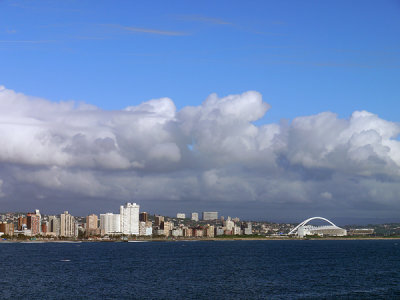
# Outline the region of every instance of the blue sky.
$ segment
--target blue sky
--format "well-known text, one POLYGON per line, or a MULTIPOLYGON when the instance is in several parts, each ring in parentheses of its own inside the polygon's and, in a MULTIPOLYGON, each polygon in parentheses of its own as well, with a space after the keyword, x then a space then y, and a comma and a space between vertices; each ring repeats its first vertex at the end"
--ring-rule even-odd
POLYGON ((224 215, 280 221, 299 221, 314 215, 354 222, 399 221, 400 197, 400 1, 375 1, 62 1, 0 1, 0 159, 0 207, 9 210, 25 211, 37 208, 45 212, 56 213, 65 210, 81 215, 111 211, 125 201, 137 201, 148 212, 170 215, 180 212, 218 210, 224 215), (100 107, 95 109, 80 102, 100 107))
POLYGON ((155 98, 170 97, 179 109, 188 105, 198 105, 210 94, 214 92, 221 96, 255 90, 262 94, 264 100, 272 106, 265 118, 265 122, 278 122, 281 118, 290 119, 329 110, 347 119, 354 110, 368 110, 387 120, 398 121, 400 86, 400 3, 395 1, 91 1, 0 1, 0 83, 10 89, 54 101, 67 100, 83 101, 108 109, 119 109, 155 98))

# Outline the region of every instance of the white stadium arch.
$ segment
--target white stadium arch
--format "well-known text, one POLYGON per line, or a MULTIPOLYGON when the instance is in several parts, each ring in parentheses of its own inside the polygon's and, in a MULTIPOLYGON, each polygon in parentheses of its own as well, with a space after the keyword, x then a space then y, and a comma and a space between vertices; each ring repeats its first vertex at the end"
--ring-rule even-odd
POLYGON ((313 234, 323 234, 339 236, 347 235, 347 231, 335 225, 334 223, 327 219, 322 217, 313 217, 305 220, 298 225, 287 234, 290 235, 296 235, 302 237, 306 235, 313 234), (331 225, 325 226, 313 226, 307 225, 309 222, 316 219, 318 220, 322 220, 330 224, 331 225))

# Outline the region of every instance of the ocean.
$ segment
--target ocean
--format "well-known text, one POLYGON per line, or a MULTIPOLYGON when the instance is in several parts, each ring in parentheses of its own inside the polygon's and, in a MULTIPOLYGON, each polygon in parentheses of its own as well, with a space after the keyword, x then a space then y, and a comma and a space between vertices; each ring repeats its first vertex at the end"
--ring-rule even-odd
POLYGON ((281 240, 275 241, 190 241, 168 242, 139 242, 135 243, 119 242, 45 243, 0 243, 0 299, 400 299, 400 240, 281 240))

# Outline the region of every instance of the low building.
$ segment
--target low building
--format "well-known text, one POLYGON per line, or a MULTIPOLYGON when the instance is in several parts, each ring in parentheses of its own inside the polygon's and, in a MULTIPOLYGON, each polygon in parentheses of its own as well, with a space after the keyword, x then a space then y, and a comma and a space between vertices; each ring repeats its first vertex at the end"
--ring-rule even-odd
POLYGON ((209 238, 213 238, 215 234, 214 230, 214 226, 210 225, 208 225, 204 230, 204 235, 209 238))
POLYGON ((152 226, 151 222, 140 222, 139 225, 139 235, 142 236, 151 236, 152 234, 152 226))
POLYGON ((153 231, 156 236, 164 236, 165 234, 163 229, 156 229, 154 230, 153 231))
POLYGON ((180 228, 175 228, 177 229, 173 229, 171 232, 171 235, 175 237, 179 237, 183 236, 183 230, 180 228))
POLYGON ((183 230, 183 236, 188 237, 192 237, 193 235, 193 230, 192 228, 184 227, 183 230))
POLYGON ((225 228, 223 227, 216 227, 215 230, 215 236, 219 236, 224 235, 225 228))
POLYGON ((358 236, 373 235, 375 233, 374 229, 364 228, 360 228, 362 229, 352 229, 348 230, 348 235, 360 235, 358 236))
POLYGON ((203 228, 194 228, 193 231, 193 236, 196 237, 202 237, 204 236, 204 232, 203 228))
POLYGON ((146 230, 146 222, 140 221, 139 224, 139 236, 145 236, 146 230))
POLYGON ((31 230, 26 228, 27 227, 23 227, 22 230, 16 230, 14 231, 14 235, 17 236, 21 234, 21 235, 30 236, 31 236, 31 230))

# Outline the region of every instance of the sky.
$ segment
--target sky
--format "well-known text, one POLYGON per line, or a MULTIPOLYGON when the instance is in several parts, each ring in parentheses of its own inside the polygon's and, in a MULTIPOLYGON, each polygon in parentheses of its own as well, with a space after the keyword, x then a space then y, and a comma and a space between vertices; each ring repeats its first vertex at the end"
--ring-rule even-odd
POLYGON ((43 1, 0 1, 0 205, 0 211, 28 211, 38 208, 45 213, 59 213, 65 210, 77 215, 116 211, 126 201, 140 203, 142 211, 167 215, 183 212, 219 210, 220 214, 249 219, 295 222, 317 215, 344 223, 356 223, 400 221, 400 98, 400 1, 43 1))

